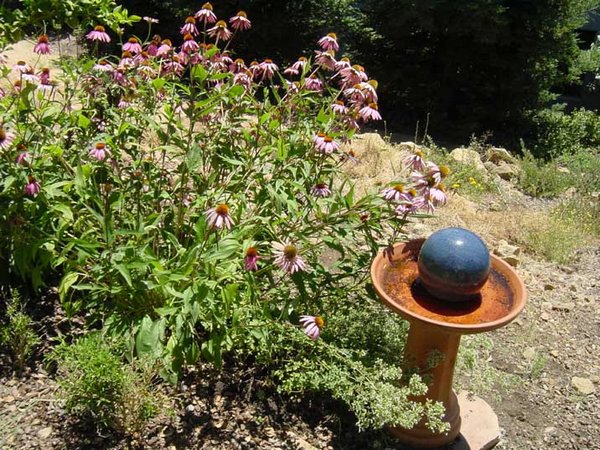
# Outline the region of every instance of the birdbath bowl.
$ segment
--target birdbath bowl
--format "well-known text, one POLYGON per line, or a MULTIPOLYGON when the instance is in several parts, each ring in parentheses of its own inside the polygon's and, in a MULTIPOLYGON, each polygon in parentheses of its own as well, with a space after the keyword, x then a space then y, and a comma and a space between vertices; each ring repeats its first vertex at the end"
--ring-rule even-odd
POLYGON ((427 374, 428 392, 424 395, 413 400, 421 402, 429 400, 442 402, 446 411, 444 419, 450 426, 450 430, 443 434, 433 432, 422 422, 412 429, 389 427, 390 432, 408 447, 420 449, 432 449, 442 447, 453 442, 461 432, 461 419, 459 402, 452 388, 454 369, 461 336, 489 331, 505 326, 520 313, 526 302, 525 286, 511 266, 494 255, 489 255, 489 273, 483 285, 478 286, 476 293, 471 292, 464 298, 450 296, 443 301, 429 292, 438 292, 434 289, 427 290, 419 273, 419 254, 426 239, 419 239, 394 245, 393 250, 380 253, 371 264, 371 276, 376 292, 384 304, 410 322, 410 327, 404 353, 404 370, 427 374), (433 351, 442 357, 440 363, 428 372, 428 361, 433 351))

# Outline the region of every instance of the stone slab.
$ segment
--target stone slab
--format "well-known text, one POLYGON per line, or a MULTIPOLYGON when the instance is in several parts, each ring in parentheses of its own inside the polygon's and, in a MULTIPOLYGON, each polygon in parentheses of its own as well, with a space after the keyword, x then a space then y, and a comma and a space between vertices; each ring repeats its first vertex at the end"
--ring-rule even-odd
POLYGON ((462 421, 461 426, 461 432, 459 436, 451 445, 447 446, 447 450, 487 450, 491 449, 497 445, 500 439, 500 429, 498 419, 490 405, 480 398, 472 395, 465 391, 461 391, 458 395, 458 400, 460 407, 460 412, 462 421))

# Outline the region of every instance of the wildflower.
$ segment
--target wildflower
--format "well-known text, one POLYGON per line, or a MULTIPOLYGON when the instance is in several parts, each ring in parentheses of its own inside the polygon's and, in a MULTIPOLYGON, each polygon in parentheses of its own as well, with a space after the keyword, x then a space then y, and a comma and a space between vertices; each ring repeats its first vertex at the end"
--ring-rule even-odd
POLYGON ((325 323, 324 319, 320 316, 316 316, 302 315, 300 318, 300 322, 304 329, 304 333, 313 340, 317 340, 320 335, 320 332, 323 327, 325 323))
POLYGON ((354 86, 346 88, 342 91, 343 95, 349 99, 352 103, 357 104, 362 104, 365 100, 365 96, 362 89, 360 84, 355 84, 354 86))
POLYGON ((321 145, 323 142, 326 135, 322 132, 320 132, 316 134, 313 139, 313 144, 316 146, 321 145))
POLYGON ((339 144, 334 141, 332 137, 326 135, 323 139, 315 144, 316 149, 319 153, 326 154, 330 154, 340 149, 339 144))
POLYGON ((293 75, 297 75, 302 71, 303 71, 306 66, 308 61, 306 57, 299 57, 297 61, 291 66, 284 70, 284 74, 289 76, 293 75))
POLYGON ((241 58, 236 58, 229 67, 229 69, 232 73, 236 74, 243 71, 247 70, 247 68, 245 64, 245 61, 241 58))
POLYGON ((159 23, 159 20, 148 16, 144 16, 143 19, 145 21, 149 24, 155 23, 159 23))
POLYGON ((331 195, 331 190, 326 184, 320 183, 314 185, 311 189, 311 194, 312 194, 316 197, 320 197, 322 198, 327 197, 331 195))
POLYGON ((333 71, 335 69, 335 65, 336 61, 334 56, 334 52, 330 50, 321 52, 317 51, 315 52, 317 55, 315 59, 315 63, 316 63, 323 68, 333 71))
POLYGON ((351 67, 351 65, 350 61, 347 57, 343 57, 338 61, 336 62, 334 67, 337 72, 341 71, 342 69, 346 69, 351 67))
POLYGON ((181 29, 180 28, 180 33, 185 36, 185 35, 189 34, 194 36, 198 36, 199 32, 196 26, 196 21, 194 17, 192 16, 188 16, 185 21, 185 23, 181 29))
POLYGON ((38 84, 40 81, 39 77, 34 73, 33 68, 30 69, 30 70, 21 74, 22 79, 27 82, 33 84, 38 84))
POLYGON ((111 72, 113 69, 112 65, 107 61, 105 60, 101 60, 93 66, 93 70, 99 71, 102 72, 111 72))
POLYGON ((180 62, 180 58, 176 55, 174 55, 170 58, 172 59, 163 65, 162 70, 164 74, 174 74, 177 76, 181 76, 185 68, 180 62))
POLYGON ((102 161, 107 158, 106 157, 111 155, 111 153, 109 149, 106 145, 105 143, 100 142, 95 144, 95 146, 91 148, 89 152, 89 156, 97 160, 98 161, 102 161))
POLYGON ((270 80, 273 76, 276 71, 278 71, 278 66, 270 59, 265 59, 264 61, 260 63, 259 67, 262 74, 262 80, 268 79, 270 80))
POLYGON ((40 191, 41 190, 41 186, 39 182, 32 176, 28 176, 28 182, 24 187, 24 191, 27 196, 35 197, 40 191))
POLYGON ((323 89, 323 84, 316 74, 314 74, 305 79, 305 85, 307 89, 312 91, 321 92, 323 89))
POLYGON ((348 160, 356 164, 357 162, 358 164, 358 157, 356 153, 351 149, 348 152, 343 155, 343 158, 348 160))
POLYGON ((22 74, 25 73, 29 72, 33 70, 31 66, 24 61, 18 61, 13 67, 13 69, 22 74))
POLYGON ((51 49, 49 45, 48 35, 43 34, 39 36, 37 43, 34 47, 33 51, 38 54, 42 55, 46 55, 51 54, 51 49))
POLYGON ((161 39, 159 35, 155 35, 149 45, 147 46, 146 51, 147 52, 149 56, 156 56, 158 49, 159 48, 161 43, 161 39))
POLYGON ((249 89, 252 83, 252 73, 248 70, 246 69, 245 71, 239 72, 234 75, 233 82, 234 84, 238 84, 243 86, 247 89, 249 89))
POLYGON ((217 206, 206 211, 205 214, 207 218, 209 227, 214 228, 220 229, 224 227, 230 229, 234 223, 229 214, 229 208, 225 203, 217 205, 217 206))
POLYGON ((370 103, 377 103, 378 97, 376 91, 378 84, 376 80, 369 80, 368 82, 364 82, 359 84, 362 93, 366 101, 370 103))
POLYGON ((128 51, 125 51, 122 53, 122 57, 117 67, 126 69, 131 68, 135 66, 135 61, 134 61, 132 53, 128 51))
POLYGON ((17 156, 15 160, 16 164, 23 166, 29 166, 29 162, 30 154, 26 151, 21 151, 17 156))
POLYGON ((229 19, 229 24, 230 22, 231 28, 235 31, 243 31, 248 30, 251 26, 251 21, 247 17, 246 11, 238 11, 238 13, 234 16, 229 19))
POLYGON ((15 138, 15 136, 13 133, 6 131, 0 124, 0 150, 6 150, 13 142, 15 138))
POLYGON ((407 193, 403 184, 399 183, 383 190, 382 193, 383 198, 390 201, 399 201, 407 199, 407 193))
POLYGON ((194 37, 190 34, 186 34, 184 37, 184 42, 181 48, 183 52, 188 53, 193 53, 198 51, 200 47, 198 43, 194 40, 194 37))
POLYGON ((424 154, 419 148, 415 147, 414 152, 410 155, 404 158, 404 164, 410 169, 418 171, 424 171, 426 167, 426 163, 424 159, 424 154))
POLYGON ((331 106, 332 109, 335 113, 340 114, 345 114, 348 112, 348 108, 345 106, 344 101, 340 100, 336 100, 331 106))
POLYGON ((292 94, 296 94, 300 92, 300 83, 297 81, 291 82, 287 80, 284 80, 286 88, 287 91, 292 94))
POLYGON ((124 70, 122 67, 120 67, 116 69, 111 73, 111 79, 116 82, 122 85, 124 85, 127 83, 127 79, 125 75, 124 70))
POLYGON ((303 259, 299 256, 297 247, 289 243, 271 242, 274 249, 275 257, 274 263, 284 271, 292 274, 298 271, 306 271, 306 265, 303 259))
POLYGON ((206 25, 215 23, 218 20, 213 12, 212 4, 208 2, 203 5, 201 9, 195 13, 194 17, 199 20, 206 25))
POLYGON ((172 48, 172 44, 170 40, 168 39, 164 39, 161 43, 156 52, 156 56, 166 56, 171 52, 172 48))
POLYGON ((43 68, 39 75, 38 76, 39 78, 41 83, 46 84, 50 84, 50 69, 48 68, 43 68))
POLYGON ((373 120, 381 120, 382 118, 378 110, 378 105, 375 103, 370 103, 366 106, 365 106, 359 110, 359 114, 362 120, 366 121, 373 120))
POLYGON ((227 27, 226 21, 220 20, 215 24, 215 26, 207 30, 210 37, 214 37, 219 40, 226 41, 230 39, 232 35, 231 31, 227 27))
POLYGON ((415 189, 410 189, 403 198, 398 205, 395 210, 395 214, 402 215, 411 214, 416 212, 420 209, 424 207, 426 203, 424 197, 418 195, 415 189))
POLYGON ((106 32, 104 27, 100 25, 97 25, 94 29, 93 31, 89 32, 86 36, 87 39, 93 41, 98 41, 106 43, 110 43, 110 37, 106 32))
POLYGON ((244 269, 248 271, 254 271, 258 270, 257 262, 259 258, 257 248, 255 247, 250 247, 245 251, 244 264, 244 269))
POLYGON ((318 40, 318 43, 322 49, 326 51, 331 50, 335 52, 339 50, 339 46, 337 40, 337 35, 334 33, 330 33, 318 40))
POLYGON ((124 52, 129 52, 132 54, 138 54, 142 52, 142 48, 140 43, 139 42, 138 38, 134 37, 132 37, 128 39, 128 40, 123 46, 122 48, 124 52))
POLYGON ((342 77, 342 79, 346 86, 352 86, 362 82, 369 80, 365 72, 363 67, 359 65, 354 65, 352 66, 343 68, 339 72, 342 77))

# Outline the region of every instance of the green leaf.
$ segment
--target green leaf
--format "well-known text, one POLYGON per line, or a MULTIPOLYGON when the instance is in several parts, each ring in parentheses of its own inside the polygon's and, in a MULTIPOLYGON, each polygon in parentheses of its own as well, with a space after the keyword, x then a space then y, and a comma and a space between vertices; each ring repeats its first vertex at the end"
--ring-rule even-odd
POLYGON ((86 116, 81 113, 78 116, 77 122, 77 126, 81 128, 88 128, 91 122, 86 116))
POLYGON ((162 349, 161 341, 164 335, 165 324, 164 319, 160 319, 154 322, 149 316, 145 316, 142 320, 140 327, 136 335, 135 342, 135 346, 138 356, 150 355, 155 356, 161 353, 162 349))
POLYGON ((67 296, 69 290, 73 284, 77 282, 80 274, 76 272, 70 272, 65 275, 62 279, 59 285, 58 289, 59 297, 61 302, 65 300, 67 296))
POLYGON ((123 264, 116 264, 115 267, 119 272, 127 283, 129 287, 132 287, 132 281, 130 273, 127 267, 123 264))

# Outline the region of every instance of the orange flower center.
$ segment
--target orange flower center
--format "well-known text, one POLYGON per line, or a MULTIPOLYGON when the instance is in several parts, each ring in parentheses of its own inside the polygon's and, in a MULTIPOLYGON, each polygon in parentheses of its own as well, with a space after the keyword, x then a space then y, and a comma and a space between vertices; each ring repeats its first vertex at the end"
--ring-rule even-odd
POLYGON ((320 330, 325 324, 325 320, 320 316, 316 316, 315 319, 315 323, 318 327, 320 330))
POLYGON ((50 70, 49 68, 43 68, 42 71, 43 74, 49 74, 50 70))
POLYGON ((446 166, 440 166, 440 174, 442 178, 444 178, 448 176, 450 172, 450 169, 446 166))
POLYGON ((220 20, 216 23, 216 27, 221 28, 226 28, 226 22, 222 20, 220 20))
POLYGON ((170 40, 168 39, 164 39, 162 42, 163 45, 172 46, 172 44, 170 40))
POLYGON ((416 189, 412 188, 407 192, 413 197, 416 197, 417 196, 417 192, 416 189))
POLYGON ((293 259, 297 256, 298 252, 295 246, 292 245, 288 245, 284 247, 283 252, 284 255, 286 259, 293 259))
POLYGON ((184 40, 187 41, 189 41, 194 39, 192 35, 191 34, 187 34, 184 36, 184 40))
POLYGON ((249 247, 246 251, 246 252, 245 256, 249 258, 255 258, 259 255, 258 254, 256 247, 249 247))
POLYGON ((132 56, 132 55, 129 51, 125 51, 123 52, 122 53, 122 58, 131 58, 132 56))
POLYGON ((337 39, 337 37, 336 33, 335 33, 331 32, 333 33, 328 33, 327 36, 334 39, 337 39))
POLYGON ((245 18, 247 18, 247 15, 245 11, 242 10, 237 13, 237 16, 245 18))
POLYGON ((190 24, 195 24, 196 22, 195 18, 192 16, 188 16, 185 21, 185 23, 190 24))
POLYGON ((213 9, 213 5, 212 7, 211 3, 207 2, 208 3, 203 4, 202 9, 206 9, 212 11, 213 9))
POLYGON ((96 149, 101 150, 103 150, 106 146, 106 144, 101 142, 96 144, 96 149))
POLYGON ((375 80, 369 80, 368 83, 369 84, 375 89, 379 88, 378 87, 378 82, 375 80))
POLYGON ((128 39, 128 42, 131 43, 138 43, 138 39, 134 37, 132 37, 128 39))
POLYGON ((329 136, 326 136, 324 139, 325 142, 328 143, 329 143, 333 141, 333 138, 329 136))
POLYGON ((336 100, 335 102, 337 105, 344 106, 344 102, 341 100, 336 100))
POLYGON ((100 32, 105 32, 105 28, 103 26, 99 25, 97 25, 94 29, 95 31, 100 32))
POLYGON ((19 66, 25 66, 26 64, 26 62, 24 61, 18 61, 17 64, 19 66))
POLYGON ((49 41, 47 35, 43 34, 41 35, 40 35, 38 39, 38 43, 46 43, 46 45, 49 41))
POLYGON ((378 105, 375 103, 369 103, 369 105, 368 106, 373 109, 376 110, 378 110, 378 105))
POLYGON ((215 208, 215 212, 220 215, 225 216, 223 215, 228 215, 229 211, 229 207, 225 204, 220 204, 215 208))
POLYGON ((6 138, 6 131, 5 133, 4 129, 0 128, 0 141, 4 141, 6 138))
POLYGON ((393 186, 393 188, 394 190, 400 193, 403 193, 404 191, 404 185, 402 184, 397 184, 393 186))
POLYGON ((270 59, 265 59, 264 62, 268 64, 272 64, 274 62, 270 59))

